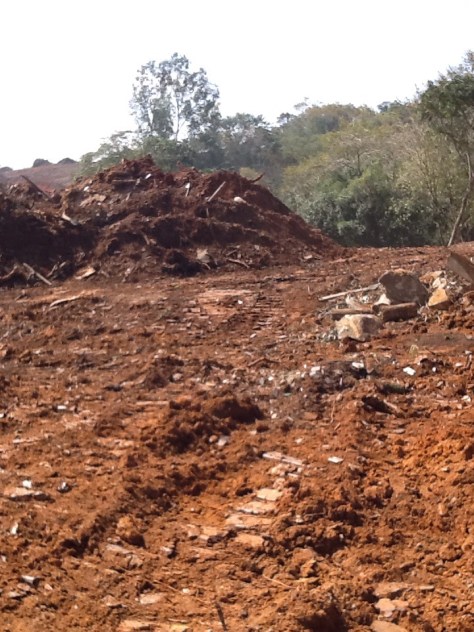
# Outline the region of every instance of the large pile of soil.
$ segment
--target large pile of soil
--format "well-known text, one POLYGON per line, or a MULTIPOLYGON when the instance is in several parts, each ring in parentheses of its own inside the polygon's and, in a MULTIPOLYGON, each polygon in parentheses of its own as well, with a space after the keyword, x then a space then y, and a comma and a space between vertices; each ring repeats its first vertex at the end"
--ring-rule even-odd
POLYGON ((262 267, 269 265, 296 263, 312 257, 329 257, 341 252, 338 246, 291 211, 265 188, 237 174, 223 171, 205 174, 193 169, 184 169, 175 174, 163 173, 149 157, 134 161, 126 161, 89 179, 83 179, 53 196, 45 195, 27 183, 15 186, 0 195, 0 273, 9 274, 13 265, 26 263, 50 278, 58 275, 67 276, 90 265, 108 275, 134 277, 141 272, 156 274, 160 272, 188 275, 225 266, 262 267))

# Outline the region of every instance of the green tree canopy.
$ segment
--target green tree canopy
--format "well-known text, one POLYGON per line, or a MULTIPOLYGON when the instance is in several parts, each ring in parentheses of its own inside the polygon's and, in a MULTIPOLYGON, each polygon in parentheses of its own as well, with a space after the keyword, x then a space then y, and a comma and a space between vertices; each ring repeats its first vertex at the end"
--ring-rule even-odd
POLYGON ((473 169, 474 157, 474 52, 470 51, 466 55, 462 64, 455 68, 449 69, 446 74, 442 75, 435 81, 429 81, 426 89, 420 96, 419 106, 422 119, 428 123, 434 130, 444 136, 457 152, 464 163, 467 182, 458 213, 447 245, 451 245, 455 241, 460 227, 470 203, 474 186, 474 173, 473 169))

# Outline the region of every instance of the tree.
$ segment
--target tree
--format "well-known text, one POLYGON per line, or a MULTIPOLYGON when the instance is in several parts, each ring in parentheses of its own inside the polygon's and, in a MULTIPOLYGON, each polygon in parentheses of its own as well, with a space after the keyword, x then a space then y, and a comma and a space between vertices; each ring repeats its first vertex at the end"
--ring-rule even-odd
POLYGON ((436 81, 430 81, 425 91, 421 94, 419 104, 422 120, 426 121, 434 130, 446 138, 464 162, 465 176, 467 181, 460 205, 448 242, 448 246, 452 245, 456 238, 468 207, 474 190, 474 172, 473 168, 474 154, 474 52, 470 51, 466 55, 462 64, 455 68, 449 69, 445 75, 440 75, 436 81))
POLYGON ((100 170, 107 168, 116 164, 125 158, 129 159, 135 157, 141 153, 139 148, 134 140, 132 131, 122 131, 111 135, 109 139, 103 141, 99 148, 94 152, 89 152, 82 156, 80 163, 80 171, 81 175, 89 176, 100 170))
POLYGON ((190 71, 190 61, 185 57, 174 53, 170 59, 159 63, 152 60, 140 68, 133 89, 133 95, 130 105, 137 122, 139 133, 143 136, 156 136, 162 139, 178 141, 198 135, 212 125, 219 116, 218 102, 219 94, 217 87, 210 83, 205 72, 202 68, 194 72, 190 71))

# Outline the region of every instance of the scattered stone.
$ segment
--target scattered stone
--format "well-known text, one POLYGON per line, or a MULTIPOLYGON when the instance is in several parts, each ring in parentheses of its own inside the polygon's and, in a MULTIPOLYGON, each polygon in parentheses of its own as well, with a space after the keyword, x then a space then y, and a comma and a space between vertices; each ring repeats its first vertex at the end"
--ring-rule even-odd
POLYGON ((390 270, 386 272, 380 277, 379 282, 383 285, 386 294, 390 301, 397 304, 404 303, 414 302, 419 305, 423 305, 427 302, 429 295, 428 291, 415 274, 405 270, 400 269, 396 270, 390 270))
POLYGON ((466 280, 474 286, 474 264, 466 257, 460 254, 455 252, 451 252, 447 262, 447 267, 453 272, 460 277, 466 280))
POLYGON ((439 551, 439 555, 442 560, 451 562, 456 560, 460 558, 463 553, 462 549, 458 546, 451 542, 442 546, 439 551))
POLYGON ((102 603, 107 607, 111 609, 119 608, 123 607, 123 604, 116 599, 116 598, 111 595, 108 595, 102 599, 102 603))
POLYGON ((257 549, 261 549, 264 544, 264 539, 262 536, 253 534, 245 533, 239 533, 235 539, 235 542, 242 545, 247 548, 257 549))
POLYGON ((408 632, 407 629, 396 624, 385 621, 377 620, 371 623, 371 630, 374 632, 408 632))
POLYGON ((140 547, 145 547, 145 542, 144 537, 140 531, 140 527, 137 521, 131 516, 127 515, 120 518, 117 523, 116 532, 119 537, 124 541, 132 545, 140 547))
POLYGON ((383 598, 393 598, 398 596, 402 594, 409 588, 408 584, 400 582, 381 582, 375 587, 374 591, 374 595, 380 599, 383 598))
POLYGON ((375 608, 379 611, 382 616, 389 618, 392 616, 395 611, 403 612, 408 606, 408 602, 402 600, 396 599, 392 600, 387 598, 382 598, 375 604, 375 608))
POLYGON ((268 528, 271 524, 272 520, 268 518, 250 514, 240 514, 236 513, 231 515, 226 519, 226 523, 230 526, 236 529, 243 529, 241 530, 260 528, 268 528))
POLYGON ((268 452, 263 453, 262 458, 270 460, 274 460, 278 461, 299 467, 303 466, 304 462, 301 460, 294 457, 288 456, 276 451, 268 452))
POLYGON ((272 502, 276 501, 282 496, 282 492, 276 489, 267 488, 263 488, 258 490, 256 494, 258 499, 272 502))
POLYGON ((40 581, 40 578, 36 576, 22 575, 20 578, 22 582, 34 587, 37 587, 40 581))
POLYGON ((52 499, 50 495, 45 492, 37 490, 28 489, 24 487, 19 487, 15 488, 8 488, 4 490, 4 496, 11 500, 16 501, 25 501, 29 500, 44 501, 51 501, 52 499))
POLYGON ((382 323, 380 319, 376 316, 368 314, 364 315, 356 314, 358 315, 353 315, 345 316, 336 322, 336 329, 339 340, 348 338, 359 341, 365 341, 377 333, 380 328, 382 323))
POLYGON ((411 302, 394 305, 387 305, 381 306, 378 310, 383 322, 400 321, 408 320, 417 317, 419 307, 417 303, 411 302))
POLYGON ((228 534, 228 529, 220 529, 216 527, 208 526, 201 526, 200 529, 199 539, 209 545, 214 544, 224 539, 228 534))
POLYGON ((445 281, 444 277, 445 273, 442 269, 437 271, 431 271, 424 274, 420 277, 420 281, 426 285, 432 286, 438 281, 445 281))
POLYGON ((157 603, 163 599, 163 594, 161 593, 146 593, 142 595, 140 595, 139 601, 141 605, 152 605, 157 603))
POLYGON ((428 303, 428 307, 442 310, 448 309, 452 304, 452 301, 446 289, 442 287, 438 287, 434 291, 429 299, 428 303))
POLYGON ((251 501, 242 506, 238 508, 238 511, 248 514, 259 515, 269 513, 275 511, 275 506, 274 502, 262 501, 257 500, 255 501, 251 501))
POLYGON ((153 623, 149 622, 137 620, 132 620, 128 619, 130 620, 125 620, 121 622, 118 628, 118 632, 140 632, 149 631, 153 630, 153 623))
POLYGON ((335 464, 341 464, 344 460, 343 458, 335 456, 331 456, 327 458, 328 462, 335 464))

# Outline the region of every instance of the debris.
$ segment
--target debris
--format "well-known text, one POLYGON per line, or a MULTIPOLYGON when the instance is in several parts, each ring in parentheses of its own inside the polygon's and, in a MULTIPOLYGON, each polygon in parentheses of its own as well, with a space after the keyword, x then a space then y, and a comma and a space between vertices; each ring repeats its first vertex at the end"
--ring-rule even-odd
POLYGON ((362 398, 363 403, 365 408, 370 410, 371 409, 375 411, 385 413, 392 414, 399 417, 403 415, 401 409, 386 400, 383 400, 373 395, 364 395, 362 398))
POLYGON ((218 615, 219 620, 221 624, 223 631, 224 632, 229 632, 229 628, 227 626, 225 619, 224 613, 222 607, 217 600, 216 600, 215 604, 218 615))
POLYGON ((379 612, 383 616, 389 618, 397 611, 402 612, 406 610, 408 605, 407 601, 397 599, 381 598, 375 603, 375 607, 379 612))
POLYGON ((146 632, 154 630, 156 626, 151 622, 144 621, 140 620, 135 620, 129 619, 121 622, 118 627, 117 632, 146 632))
POLYGON ((225 186, 226 182, 224 180, 213 193, 207 199, 208 202, 211 202, 218 194, 223 188, 225 186))
POLYGON ((365 287, 349 290, 344 291, 334 294, 324 296, 319 298, 320 301, 327 301, 336 299, 344 297, 351 294, 357 294, 361 293, 374 291, 379 288, 379 282, 365 287))
POLYGON ((301 460, 294 457, 288 456, 283 454, 279 452, 273 451, 275 452, 267 452, 263 453, 262 458, 266 459, 279 461, 283 463, 286 463, 300 467, 305 463, 301 460))
POLYGON ((359 307, 355 307, 353 308, 349 307, 347 308, 337 308, 330 311, 329 314, 333 320, 339 320, 345 316, 358 315, 367 315, 368 311, 367 307, 363 308, 359 307))
POLYGON ((276 489, 268 489, 264 488, 257 491, 256 495, 258 499, 268 501, 276 501, 282 496, 282 492, 276 489))
POLYGON ((255 500, 257 501, 250 501, 246 504, 238 508, 239 511, 243 513, 255 515, 260 515, 268 513, 271 513, 275 511, 275 506, 274 502, 255 500))
POLYGON ((406 394, 409 390, 407 386, 401 383, 397 382, 377 382, 376 385, 379 391, 384 394, 406 394))
POLYGON ((163 593, 146 593, 141 595, 140 594, 139 601, 141 605, 153 605, 159 602, 163 599, 163 593))
POLYGON ((88 267, 78 273, 75 277, 78 280, 83 280, 89 278, 97 273, 97 272, 96 268, 92 266, 88 266, 88 267))
POLYGON ((82 293, 80 294, 62 298, 54 301, 49 305, 50 309, 54 309, 53 308, 67 303, 76 301, 82 298, 83 298, 84 294, 82 293))
POLYGON ((434 290, 428 301, 428 307, 443 310, 448 309, 452 305, 452 301, 446 289, 442 287, 439 287, 434 290))
POLYGON ((22 582, 23 582, 31 586, 36 587, 38 586, 40 582, 40 578, 37 576, 26 575, 22 575, 20 578, 22 582))
POLYGON ((261 549, 263 546, 265 541, 263 537, 259 535, 244 533, 238 533, 235 539, 235 542, 244 546, 247 548, 256 549, 261 549))
POLYGON ((381 582, 375 586, 374 595, 380 599, 383 598, 394 598, 399 596, 405 592, 409 588, 409 584, 401 582, 381 582))
POLYGON ((378 310, 383 322, 407 320, 417 317, 419 306, 417 303, 410 302, 412 303, 404 303, 392 305, 381 305, 378 310))
POLYGON ((23 262, 22 266, 23 265, 29 273, 30 275, 35 276, 41 281, 45 284, 49 286, 52 286, 52 282, 47 279, 40 273, 27 263, 23 262))
POLYGON ((403 372, 412 377, 416 375, 416 370, 409 366, 403 368, 403 372))
POLYGON ((474 264, 466 257, 457 252, 451 251, 447 262, 447 266, 449 270, 450 270, 460 277, 466 280, 474 287, 474 264))
POLYGON ((118 519, 116 530, 117 535, 124 541, 135 546, 141 547, 145 547, 145 542, 142 532, 141 534, 139 523, 132 516, 126 515, 118 519))
POLYGON ((51 197, 35 183, 28 177, 23 174, 20 176, 39 194, 46 199, 46 200, 51 201, 51 197))
POLYGON ((344 339, 348 338, 359 341, 365 341, 378 332, 382 324, 379 318, 373 315, 366 314, 368 315, 359 315, 345 316, 336 323, 337 334, 339 339, 344 339))
POLYGON ((399 304, 414 302, 419 305, 423 305, 427 302, 429 295, 428 291, 415 274, 411 272, 401 269, 387 271, 379 278, 379 282, 383 285, 386 295, 391 302, 399 304))
POLYGON ((28 500, 47 501, 51 501, 52 499, 50 495, 42 491, 38 491, 21 487, 16 488, 8 488, 4 490, 3 495, 7 498, 14 501, 24 501, 28 500))
POLYGON ((396 624, 385 621, 377 620, 372 622, 371 627, 372 632, 408 632, 407 629, 396 624))
POLYGON ((228 257, 225 260, 231 263, 239 265, 247 269, 251 268, 250 267, 245 261, 228 257))

